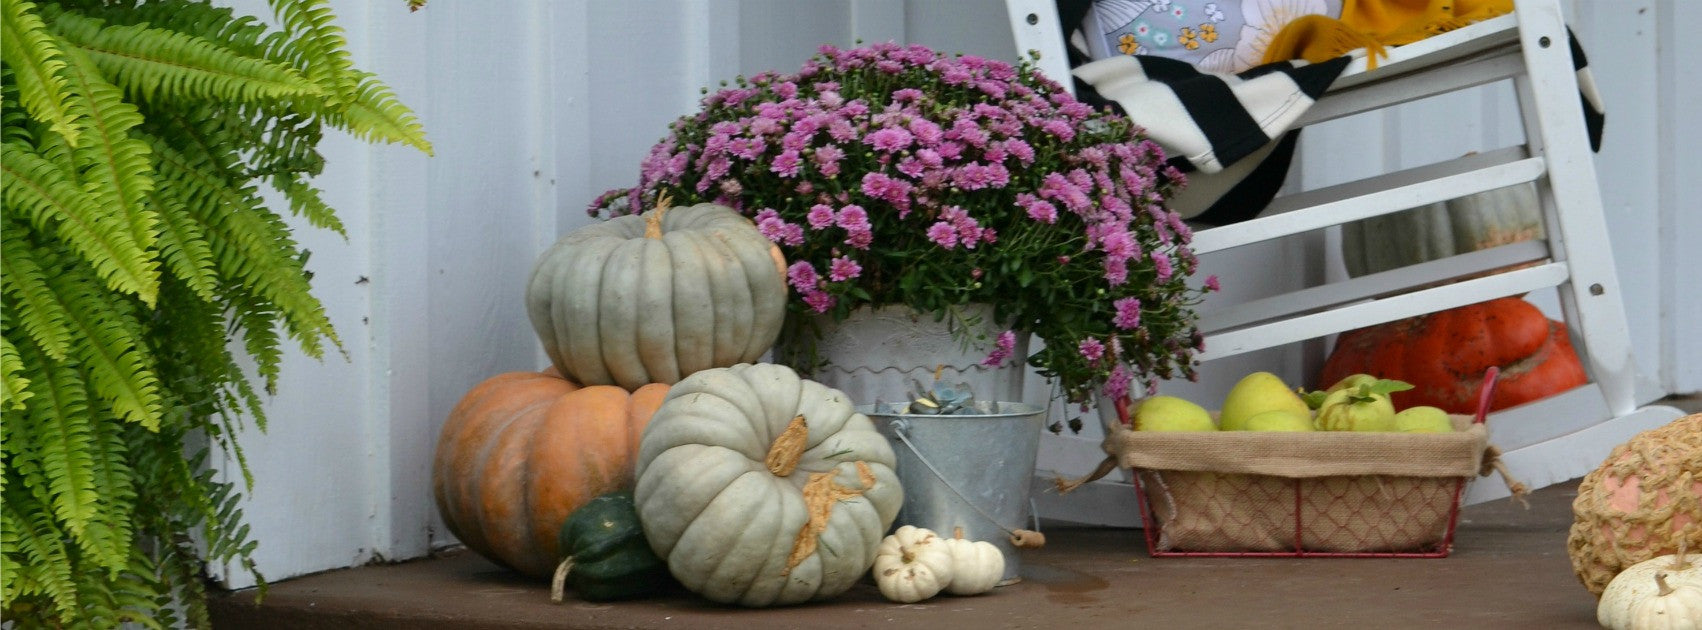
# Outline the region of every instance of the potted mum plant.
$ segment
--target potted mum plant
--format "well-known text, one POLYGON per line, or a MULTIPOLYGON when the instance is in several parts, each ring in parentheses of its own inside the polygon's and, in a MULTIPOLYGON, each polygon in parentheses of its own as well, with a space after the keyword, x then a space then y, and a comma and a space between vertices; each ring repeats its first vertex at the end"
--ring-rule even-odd
POLYGON ((685 202, 713 202, 741 210, 790 260, 788 279, 794 290, 780 359, 808 372, 817 358, 811 350, 823 323, 843 320, 858 309, 901 305, 939 319, 963 319, 968 305, 989 305, 992 318, 1001 329, 979 349, 987 366, 1025 359, 1073 402, 1084 403, 1099 394, 1122 398, 1133 384, 1152 391, 1160 379, 1195 376, 1193 355, 1203 343, 1191 308, 1217 279, 1189 285, 1197 261, 1189 249, 1190 230, 1165 202, 1183 177, 1165 165, 1163 151, 1124 117, 1084 105, 1031 67, 889 43, 844 50, 826 45, 794 74, 763 73, 706 95, 700 111, 676 121, 643 162, 638 187, 608 192, 591 205, 593 217, 637 212, 660 193, 685 202), (1023 358, 1018 335, 1031 335, 1045 346, 1023 358))

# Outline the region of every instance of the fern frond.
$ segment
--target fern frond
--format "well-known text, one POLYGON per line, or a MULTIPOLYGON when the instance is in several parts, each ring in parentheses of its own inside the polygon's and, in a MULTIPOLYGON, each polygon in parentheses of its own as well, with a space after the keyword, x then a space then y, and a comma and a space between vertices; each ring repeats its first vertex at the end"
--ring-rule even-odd
MULTIPOLYGON (((127 218, 133 240, 143 249, 152 248, 158 216, 145 203, 146 196, 153 188, 152 167, 147 144, 129 136, 128 131, 143 121, 135 106, 124 101, 122 92, 103 77, 87 55, 73 48, 66 53, 69 63, 64 73, 80 96, 71 101, 72 111, 79 115, 83 140, 76 152, 77 161, 87 186, 104 206, 118 210, 127 218)), ((144 301, 152 303, 151 296, 144 301)))
MULTIPOLYGON (((0 532, 5 542, 11 597, 7 600, 9 609, 21 601, 34 601, 50 606, 53 611, 36 611, 39 616, 57 616, 64 620, 74 622, 81 618, 73 574, 72 550, 65 544, 66 534, 53 520, 51 510, 28 492, 20 488, 15 491, 9 490, 0 503, 0 510, 6 526, 0 532)), ((75 627, 75 623, 64 624, 75 627)))
POLYGON ((292 34, 291 45, 300 50, 307 78, 325 90, 333 104, 350 103, 354 98, 358 82, 351 59, 347 51, 342 29, 335 24, 335 16, 329 4, 323 0, 270 0, 269 4, 285 32, 292 34))
POLYGON ((301 178, 290 174, 278 174, 271 179, 272 186, 283 193, 288 201, 292 213, 305 219, 313 226, 333 231, 347 239, 345 228, 333 209, 321 199, 319 189, 301 178))
POLYGON ((47 274, 36 259, 32 249, 25 245, 16 223, 9 223, 0 235, 0 246, 7 254, 0 258, 0 289, 8 299, 4 305, 9 317, 48 356, 56 360, 65 360, 69 354, 73 339, 69 323, 70 317, 47 282, 47 274))
POLYGON ((284 253, 299 251, 282 220, 264 206, 253 187, 232 188, 222 179, 197 167, 187 156, 164 144, 154 143, 160 174, 178 187, 186 206, 203 228, 215 254, 215 266, 230 279, 240 282, 256 295, 276 305, 290 335, 310 357, 322 356, 321 339, 328 339, 341 346, 320 302, 312 296, 302 261, 284 253))
POLYGON ((252 102, 272 98, 308 97, 323 95, 323 90, 291 68, 266 60, 246 56, 203 39, 172 31, 140 25, 108 26, 97 20, 69 13, 55 15, 49 28, 61 37, 68 48, 76 48, 89 55, 107 77, 130 93, 150 101, 160 98, 200 100, 211 99, 252 102))
POLYGON ((130 566, 135 533, 132 515, 136 508, 137 493, 134 487, 134 474, 128 463, 128 448, 116 423, 102 416, 90 423, 89 441, 92 464, 89 468, 89 475, 99 493, 100 508, 79 542, 85 554, 107 569, 109 579, 117 579, 130 566))
POLYGON ((62 168, 30 147, 14 142, 7 142, 0 153, 0 188, 4 193, 3 206, 14 211, 38 230, 53 232, 90 264, 105 283, 115 290, 135 294, 151 304, 157 292, 157 265, 146 251, 136 243, 129 229, 129 223, 112 209, 103 207, 94 197, 66 178, 62 168))
POLYGON ((65 104, 72 96, 59 72, 65 65, 59 49, 36 10, 35 5, 24 0, 0 0, 0 59, 13 71, 21 102, 29 113, 74 144, 79 140, 74 116, 65 104))
POLYGON ((13 438, 28 440, 47 485, 52 511, 73 538, 81 538, 100 509, 100 499, 91 470, 94 466, 90 423, 97 422, 88 403, 85 383, 74 368, 41 356, 44 377, 36 383, 32 392, 38 401, 25 419, 28 425, 13 438))
POLYGON ((78 364, 101 397, 118 417, 150 427, 158 427, 161 404, 158 379, 152 367, 153 361, 146 348, 137 344, 144 336, 138 308, 131 302, 112 299, 87 268, 55 260, 51 252, 19 240, 9 239, 8 243, 32 254, 46 272, 46 283, 58 305, 74 341, 69 350, 70 360, 78 364))
POLYGON ((214 256, 204 234, 199 225, 187 215, 183 205, 168 191, 156 191, 150 195, 151 205, 161 210, 158 239, 159 254, 167 269, 193 291, 202 300, 212 302, 216 300, 218 278, 214 270, 214 256))
POLYGON ((0 336, 0 409, 20 410, 26 408, 25 401, 34 394, 27 389, 31 381, 23 375, 24 370, 17 350, 9 339, 0 336))
POLYGON ((357 70, 358 84, 355 98, 342 107, 321 107, 320 112, 327 122, 350 133, 361 140, 370 142, 399 143, 414 147, 429 155, 433 155, 433 150, 414 112, 401 103, 390 88, 374 75, 357 70))

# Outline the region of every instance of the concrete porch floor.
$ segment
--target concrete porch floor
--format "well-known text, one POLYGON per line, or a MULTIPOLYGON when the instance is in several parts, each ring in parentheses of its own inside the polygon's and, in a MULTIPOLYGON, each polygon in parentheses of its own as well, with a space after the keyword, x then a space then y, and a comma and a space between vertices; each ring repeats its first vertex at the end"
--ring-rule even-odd
POLYGON ((1528 511, 1503 500, 1464 508, 1451 557, 1440 559, 1284 559, 1150 558, 1139 530, 1051 527, 1046 548, 1024 553, 1023 582, 972 598, 941 597, 906 607, 885 602, 871 584, 861 584, 834 601, 792 608, 752 610, 714 606, 683 592, 655 599, 611 604, 550 603, 547 584, 528 582, 466 551, 399 564, 334 571, 274 584, 260 606, 248 590, 214 596, 214 622, 219 628, 647 628, 736 629, 820 627, 947 628, 1251 627, 1264 628, 1595 628, 1594 599, 1575 578, 1564 547, 1577 480, 1535 491, 1528 511))

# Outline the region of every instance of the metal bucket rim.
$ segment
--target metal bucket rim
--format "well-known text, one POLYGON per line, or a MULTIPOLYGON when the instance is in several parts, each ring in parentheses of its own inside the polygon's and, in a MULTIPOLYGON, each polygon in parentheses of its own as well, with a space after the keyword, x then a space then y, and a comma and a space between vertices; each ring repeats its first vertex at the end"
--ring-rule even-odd
POLYGON ((916 419, 960 420, 995 419, 1015 418, 1031 416, 1043 413, 1045 409, 1031 404, 1020 402, 993 401, 992 403, 978 403, 978 406, 988 404, 996 405, 1001 409, 1012 409, 995 413, 963 414, 915 414, 898 411, 900 403, 883 403, 858 405, 854 408, 856 412, 872 417, 916 419), (880 411, 884 408, 891 411, 880 411))

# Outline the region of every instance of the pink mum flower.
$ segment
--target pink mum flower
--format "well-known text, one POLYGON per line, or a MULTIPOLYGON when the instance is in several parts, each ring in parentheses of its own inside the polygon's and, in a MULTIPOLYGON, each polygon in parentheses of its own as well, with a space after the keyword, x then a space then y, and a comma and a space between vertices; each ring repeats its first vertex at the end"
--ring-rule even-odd
POLYGON ((819 279, 817 272, 813 266, 806 261, 798 261, 789 266, 787 275, 789 284, 799 292, 806 293, 814 291, 819 279))
POLYGON ((1204 280, 1204 285, 1207 290, 1214 291, 1220 291, 1221 289, 1218 276, 1214 275, 1210 275, 1204 280))
POLYGON ((1078 353, 1088 361, 1089 365, 1096 365, 1104 355, 1105 347, 1103 343, 1096 338, 1090 337, 1081 341, 1078 345, 1078 353))
POLYGON ((1000 367, 1006 360, 1010 358, 1014 351, 1015 337, 1014 331, 1006 330, 997 337, 994 348, 982 362, 982 365, 989 367, 1000 367))
POLYGON ((1119 328, 1127 330, 1136 328, 1140 325, 1141 303, 1138 298, 1129 297, 1119 299, 1114 302, 1116 313, 1112 322, 1119 328))
POLYGON ((805 294, 803 301, 817 313, 824 313, 832 308, 836 303, 836 298, 830 294, 822 291, 815 291, 813 290, 805 294))
POLYGON ((926 233, 929 239, 944 249, 954 249, 958 243, 958 232, 954 226, 945 221, 937 221, 928 228, 926 233))
POLYGON ((815 204, 806 215, 806 219, 811 228, 817 230, 824 229, 834 224, 834 212, 831 206, 824 204, 815 204))
POLYGON ((842 256, 832 259, 829 271, 829 280, 835 282, 841 282, 859 277, 862 270, 861 266, 855 261, 847 257, 842 256))

